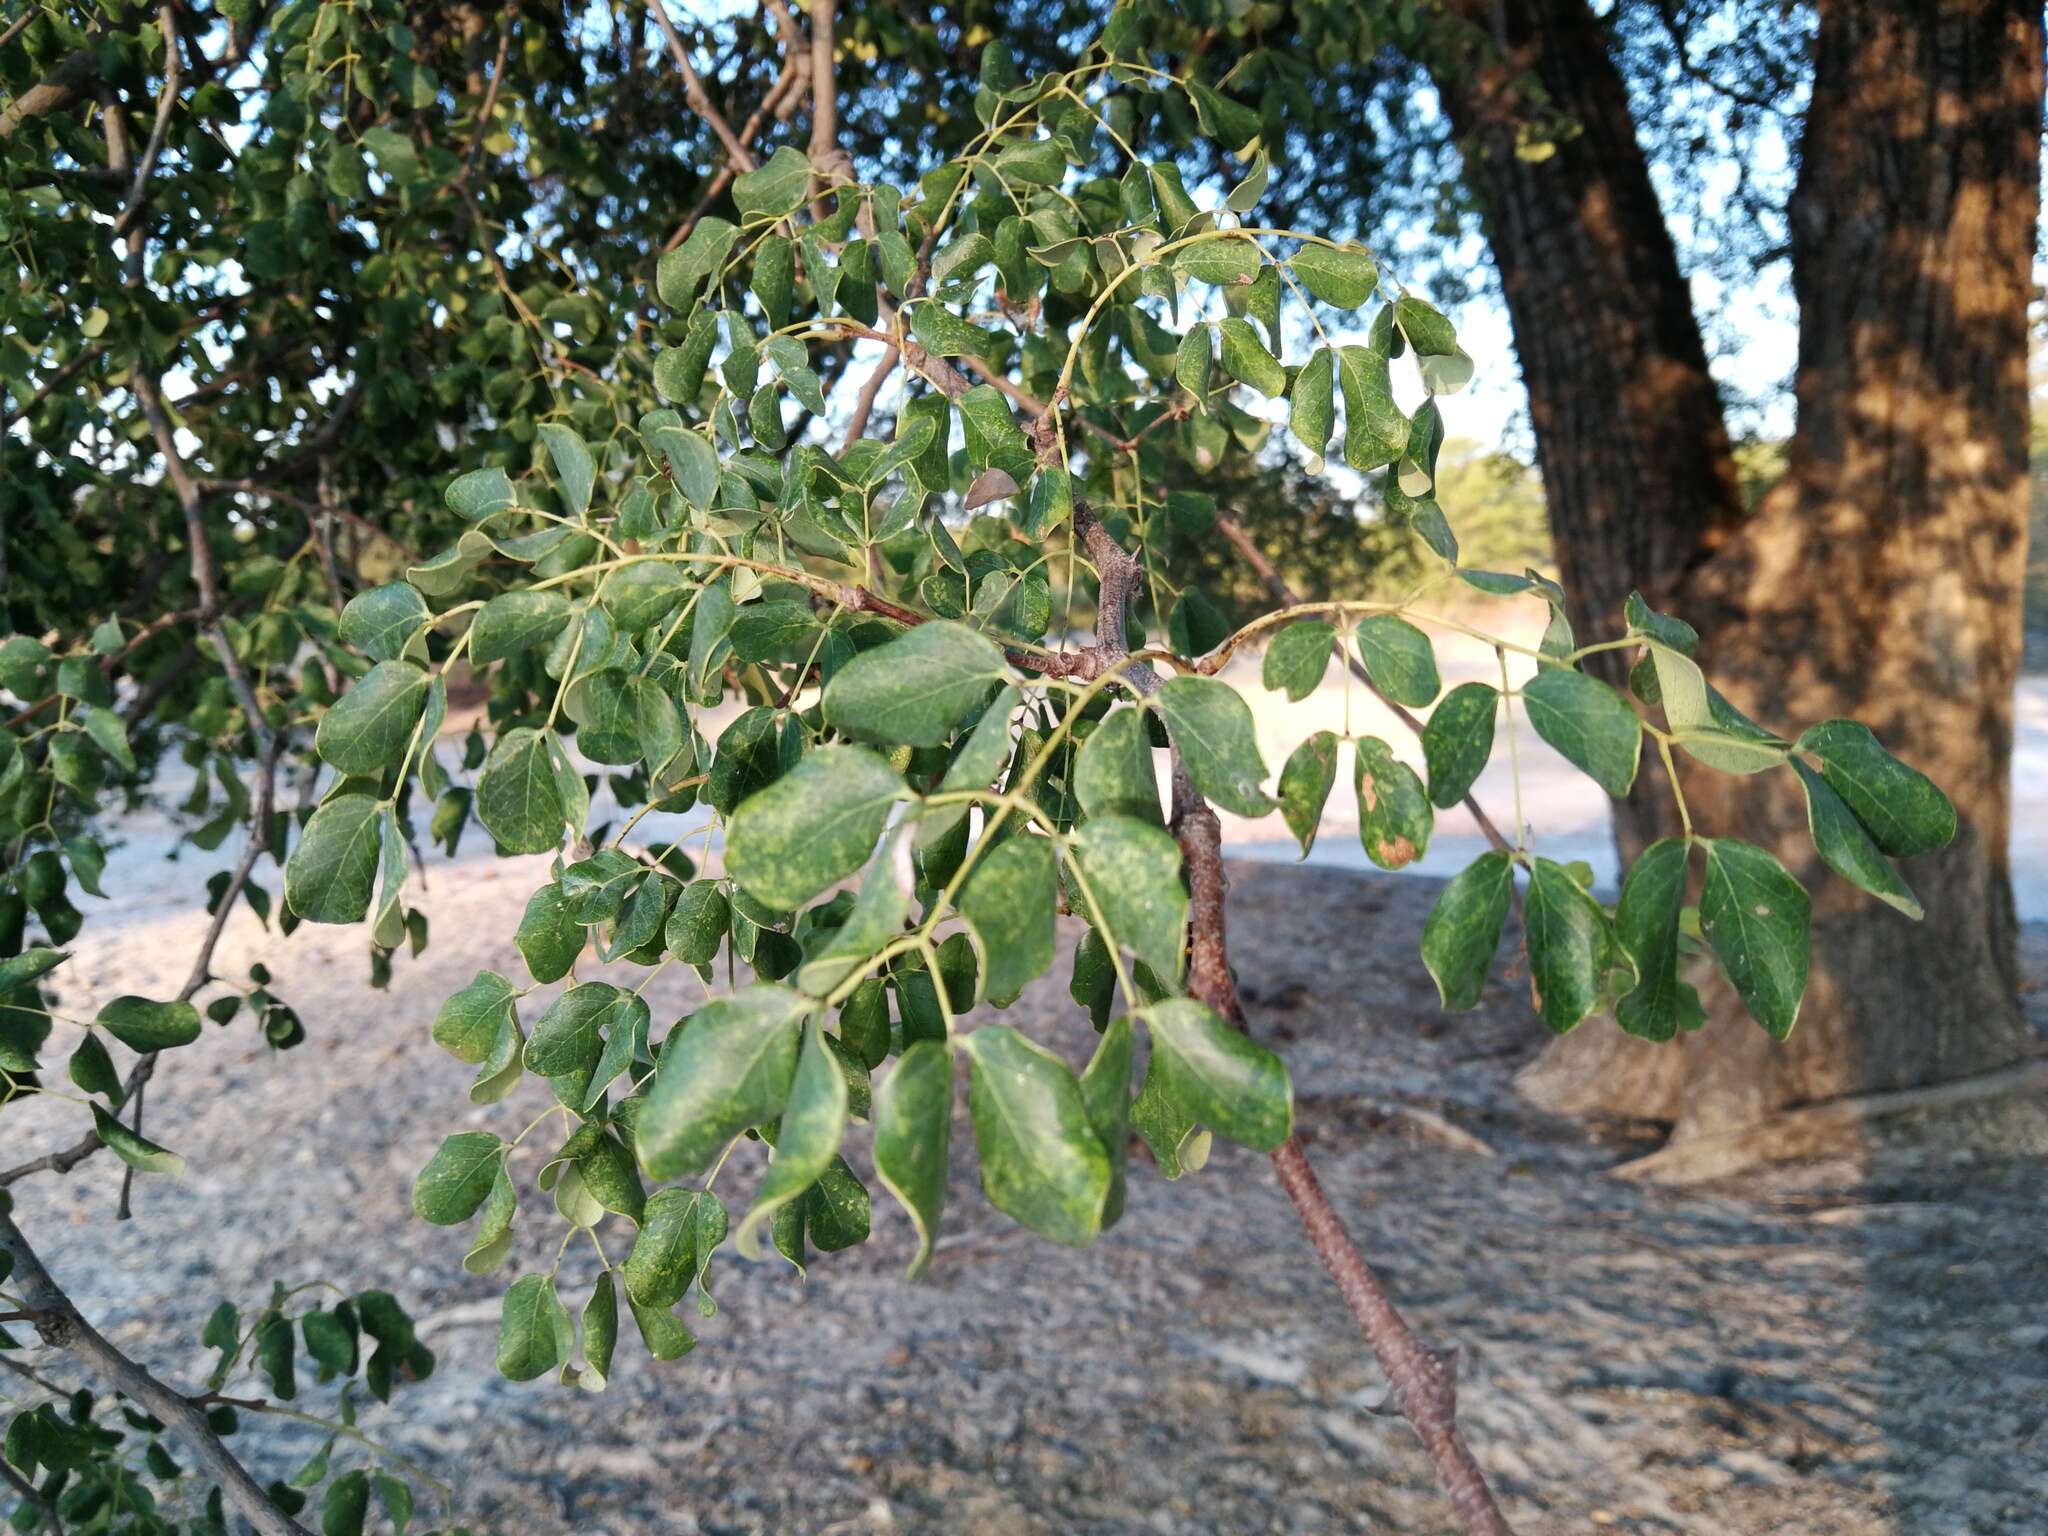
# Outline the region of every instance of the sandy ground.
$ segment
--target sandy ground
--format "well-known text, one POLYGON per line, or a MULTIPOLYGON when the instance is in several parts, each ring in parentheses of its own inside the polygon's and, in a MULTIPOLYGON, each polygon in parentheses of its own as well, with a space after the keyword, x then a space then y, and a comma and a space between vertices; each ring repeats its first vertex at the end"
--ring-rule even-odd
MULTIPOLYGON (((1176 1185, 1139 1166, 1124 1222, 1085 1254, 1052 1248, 1013 1227, 981 1201, 962 1112, 944 1242, 926 1281, 904 1283, 910 1225, 878 1189, 873 1243, 815 1265, 804 1283, 783 1265, 722 1259, 713 1285, 722 1307, 685 1361, 652 1366, 629 1340, 608 1393, 505 1383, 491 1371, 497 1299, 509 1274, 550 1263, 560 1227, 530 1191, 514 1266, 489 1280, 462 1274, 463 1231, 424 1227, 407 1210, 411 1176, 449 1129, 524 1125, 537 1098, 477 1111, 463 1097, 469 1071, 428 1042, 434 1007, 480 967, 517 968, 508 934, 545 861, 468 857, 429 866, 433 947, 372 994, 359 930, 304 930, 288 943, 237 916, 218 969, 267 963, 312 1036, 298 1052, 273 1056, 240 1023, 168 1058, 151 1091, 151 1131, 192 1160, 186 1178, 143 1182, 134 1222, 107 1227, 118 1181, 108 1159, 17 1187, 19 1215, 90 1315, 170 1377, 197 1384, 203 1318, 221 1295, 258 1302, 273 1278, 387 1287, 416 1309, 442 1369, 374 1415, 374 1430, 454 1484, 456 1512, 481 1530, 598 1536, 871 1533, 1437 1533, 1451 1528, 1412 1432, 1373 1410, 1385 1389, 1262 1159, 1229 1149, 1176 1185)), ((1233 949, 1257 1030, 1288 1058, 1312 1155, 1356 1235, 1420 1331, 1462 1356, 1462 1416, 1520 1531, 1857 1536, 2048 1532, 2048 1299, 2042 1164, 1812 1166, 1725 1189, 1671 1193, 1602 1176, 1637 1147, 1528 1112, 1508 1080, 1541 1043, 1519 982, 1499 980, 1476 1014, 1445 1019, 1414 953, 1435 880, 1244 862, 1232 864, 1233 949), (1389 1105, 1426 1108, 1488 1142, 1492 1158, 1418 1138, 1389 1105)), ((163 830, 138 818, 63 1001, 80 1012, 121 991, 163 995, 181 978, 200 929, 187 894, 210 865, 162 863, 163 830)), ((1065 959, 1005 1017, 1080 1060, 1089 1036, 1064 997, 1065 959)), ((1525 797, 1550 835, 1599 799, 1525 751, 1525 797)), ((5 1162, 76 1134, 72 1105, 10 1107, 0 1137, 5 1162)), ((290 1472, 315 1441, 290 1425, 250 1441, 266 1477, 290 1472)), ((2048 1014, 2048 927, 2028 929, 2031 1005, 2048 1014)), ((651 993, 658 1018, 684 1011, 695 993, 664 978, 651 993)), ((1272 762, 1316 723, 1298 715, 1267 729, 1272 762)), ((593 1261, 579 1248, 563 1268, 564 1291, 579 1300, 593 1261)), ((760 1170, 738 1160, 725 1177, 739 1201, 760 1170)), ((1356 847, 1334 816, 1324 850, 1356 847)), ((1332 688, 1302 710, 1343 709, 1332 688)))

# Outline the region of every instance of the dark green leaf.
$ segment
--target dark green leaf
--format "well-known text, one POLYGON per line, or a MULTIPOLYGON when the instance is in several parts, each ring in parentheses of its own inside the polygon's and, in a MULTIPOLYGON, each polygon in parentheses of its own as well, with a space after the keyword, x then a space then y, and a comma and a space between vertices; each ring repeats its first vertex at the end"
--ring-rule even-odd
POLYGON ((1293 1133, 1293 1106, 1289 1076, 1279 1058, 1199 1002, 1189 998, 1172 998, 1148 1007, 1140 1013, 1150 1031, 1161 1090, 1183 1107, 1195 1120, 1225 1138, 1260 1151, 1273 1151, 1293 1133))
POLYGON ((380 662, 397 660, 433 617, 422 595, 408 583, 394 582, 359 593, 344 608, 338 624, 338 637, 345 643, 380 662))
POLYGON ((1386 869, 1397 869, 1425 855, 1433 830, 1433 811, 1419 776, 1409 766, 1397 759, 1386 742, 1367 736, 1356 741, 1355 779, 1361 842, 1372 861, 1386 869))
POLYGON ((1484 683, 1468 682, 1452 690, 1433 711, 1422 734, 1431 800, 1440 809, 1450 809, 1466 796, 1488 761, 1494 740, 1499 692, 1484 683))
POLYGON ((1109 1157, 1094 1133, 1077 1079, 1064 1062, 1008 1026, 986 1026, 963 1037, 970 1064, 971 1104, 983 1188, 992 1205, 1041 1235, 1071 1246, 1087 1246, 1099 1233, 1110 1182, 1109 1157))
POLYGON ((537 853, 554 851, 562 840, 566 815, 559 785, 557 762, 561 750, 552 733, 521 727, 503 733, 487 759, 477 780, 475 809, 479 820, 507 853, 537 853))
POLYGON ((918 1232, 919 1248, 908 1273, 914 1278, 928 1265, 937 1233, 946 1191, 953 1103, 952 1059, 943 1043, 922 1040, 908 1047, 887 1077, 875 1089, 873 1155, 877 1175, 910 1216, 918 1232))
POLYGON ((1697 992, 1678 976, 1681 913, 1684 905, 1689 842, 1673 837, 1656 842, 1640 854, 1626 876, 1616 914, 1617 938, 1634 964, 1639 981, 1616 1005, 1615 1022, 1627 1033, 1647 1040, 1668 1041, 1682 1028, 1696 1028, 1703 1018, 1697 992))
POLYGON ((1315 843, 1319 821, 1335 781, 1339 742, 1334 733, 1326 731, 1314 733, 1292 753, 1283 768, 1277 789, 1283 819, 1300 845, 1305 859, 1315 843))
POLYGON ((1307 698, 1321 682, 1333 651, 1336 632, 1330 624, 1320 620, 1302 620, 1284 627, 1268 645, 1262 665, 1262 681, 1268 689, 1283 690, 1290 700, 1297 702, 1307 698))
POLYGON ((1162 820, 1147 717, 1140 709, 1121 709, 1106 715, 1089 735, 1075 758, 1074 790, 1081 807, 1091 819, 1121 814, 1157 824, 1162 820))
POLYGON ((190 1044, 197 1039, 202 1029, 198 1010, 191 1003, 181 1000, 161 1002, 134 996, 121 996, 106 1004, 97 1015, 96 1023, 135 1052, 148 1053, 190 1044))
POLYGON ((735 1243, 743 1257, 760 1259, 757 1234, 761 1224, 804 1194, 825 1171, 837 1154, 848 1119, 848 1089, 843 1072, 814 1022, 806 1027, 802 1046, 775 1137, 775 1154, 752 1207, 738 1229, 735 1243))
POLYGON ((1231 686, 1213 678, 1181 676, 1164 681, 1150 702, 1162 717, 1196 788, 1210 800, 1240 815, 1257 818, 1274 809, 1274 803, 1260 787, 1267 771, 1258 750, 1251 710, 1231 686))
POLYGON ((1617 964, 1630 965, 1603 911, 1563 866, 1538 857, 1525 898, 1525 918, 1533 1000, 1545 1024, 1559 1035, 1570 1031, 1598 1005, 1608 971, 1617 964))
POLYGON ((1933 781, 1888 753, 1868 728, 1850 720, 1831 720, 1808 728, 1798 739, 1797 749, 1819 757, 1823 777, 1867 829, 1880 849, 1895 857, 1909 857, 1946 846, 1956 834, 1956 809, 1933 781))
POLYGON ((1496 849, 1482 855, 1446 885, 1425 923, 1422 941, 1422 959, 1438 988, 1443 1009, 1460 1012, 1477 1007, 1499 941, 1512 894, 1513 866, 1509 855, 1496 849))
POLYGON ((1003 654, 987 637, 951 621, 936 621, 910 629, 886 645, 862 653, 835 674, 822 699, 827 721, 856 739, 888 745, 935 746, 942 744, 963 719, 986 700, 994 684, 1007 675, 1003 654))
POLYGON ((1442 688, 1431 642, 1425 633, 1394 614, 1376 614, 1362 621, 1355 633, 1360 656, 1375 687, 1394 702, 1412 708, 1424 708, 1434 702, 1442 688))
POLYGON ((551 1277, 529 1274, 516 1280, 504 1296, 495 1363, 501 1375, 515 1382, 531 1381, 554 1371, 569 1361, 574 1345, 574 1325, 557 1295, 551 1277))
POLYGON ((1303 287, 1315 298, 1342 309, 1356 310, 1370 300, 1377 287, 1377 266, 1370 253, 1356 246, 1336 247, 1306 244, 1289 259, 1288 265, 1303 287))
POLYGON ((1082 885, 1083 902, 1090 917, 1118 947, 1127 948, 1162 978, 1179 976, 1188 898, 1180 877, 1180 852, 1172 837, 1161 827, 1121 814, 1092 818, 1074 835, 1072 865, 1082 885))
POLYGON ((727 867, 732 876, 773 910, 792 910, 861 867, 879 839, 894 803, 906 795, 902 781, 885 760, 865 748, 834 745, 806 755, 793 770, 742 803, 732 815, 727 836, 727 867))
POLYGON ((1774 856, 1760 847, 1735 839, 1705 840, 1707 863, 1700 905, 1701 930, 1748 1010, 1775 1039, 1785 1040, 1795 1024, 1808 977, 1808 937, 1812 905, 1807 893, 1774 856))
POLYGON ((758 984, 705 1005, 664 1046, 634 1132, 641 1161, 650 1177, 664 1179, 697 1174, 741 1131, 772 1119, 783 1110, 795 1069, 802 1016, 815 1004, 794 990, 773 984, 758 984))
POLYGON ((958 910, 981 940, 987 995, 1000 1006, 1014 1000, 1028 983, 1050 968, 1054 948, 1058 866, 1050 840, 1027 834, 1009 838, 981 857, 958 898, 958 910))
POLYGON ((315 748, 323 760, 345 775, 374 775, 397 760, 405 750, 424 709, 429 678, 425 671, 405 661, 379 662, 322 717, 315 736, 315 748))
POLYGON ((1915 895, 1884 856, 1860 820, 1824 778, 1795 757, 1791 762, 1807 796, 1810 831, 1817 851, 1831 869, 1860 888, 1876 896, 1916 921, 1925 915, 1915 895))
POLYGON ((412 1203, 415 1214, 436 1225, 454 1225, 468 1220, 485 1203, 502 1164, 504 1145, 494 1133, 471 1131, 449 1135, 419 1174, 413 1186, 412 1203))
POLYGON ((1529 719, 1538 735, 1617 799, 1626 795, 1635 780, 1641 744, 1640 719, 1624 697, 1609 685, 1568 667, 1544 665, 1523 686, 1522 694, 1529 719))

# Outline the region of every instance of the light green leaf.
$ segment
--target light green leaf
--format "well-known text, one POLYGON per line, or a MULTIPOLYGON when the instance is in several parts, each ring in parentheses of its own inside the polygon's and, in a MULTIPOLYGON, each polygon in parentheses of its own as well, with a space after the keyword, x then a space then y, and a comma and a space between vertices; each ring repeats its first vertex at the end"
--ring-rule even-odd
POLYGON ((1707 863, 1700 905, 1701 930, 1748 1010, 1776 1040, 1784 1040, 1794 1028, 1808 977, 1811 901, 1806 891, 1770 852, 1735 838, 1705 840, 1707 863))
POLYGON ((1224 368, 1233 377, 1271 399, 1287 393, 1286 371, 1261 340, 1249 321, 1234 317, 1227 317, 1220 322, 1221 356, 1224 368))
POLYGON ((1635 778, 1641 746, 1641 720, 1623 696, 1610 686, 1571 668, 1545 665, 1523 686, 1522 694, 1530 722, 1539 736, 1618 799, 1627 794, 1635 778))
POLYGON ((1345 462, 1353 469, 1364 473, 1397 461, 1406 447, 1411 424, 1393 397, 1387 354, 1377 348, 1349 345, 1337 349, 1339 379, 1345 404, 1345 462))
POLYGON ((1447 884, 1426 921, 1422 943, 1423 960, 1439 990, 1441 1005, 1448 1011, 1467 1011, 1478 1004, 1493 957, 1497 951, 1512 891, 1512 862, 1508 854, 1495 850, 1482 855, 1447 884))
POLYGON ((1335 781, 1339 742, 1336 734, 1324 731, 1312 734, 1290 756, 1282 770, 1278 786, 1278 796, 1283 819, 1301 847, 1305 859, 1314 845, 1322 813, 1335 781))
POLYGON ((957 909, 982 942, 984 985, 988 998, 999 1006, 1012 1002, 1029 982, 1049 969, 1053 958, 1058 876, 1053 844, 1046 838, 1025 834, 1008 838, 982 856, 959 895, 957 909))
POLYGON ((380 853, 379 801, 368 795, 346 795, 331 799, 316 809, 285 864, 285 896, 291 910, 310 922, 353 923, 361 920, 369 909, 380 853))
POLYGON ((1335 368, 1334 355, 1329 347, 1317 349, 1298 373, 1290 392, 1290 428, 1311 457, 1310 471, 1319 474, 1334 424, 1333 384, 1335 368))
POLYGON ((734 203, 748 222, 785 217, 804 203, 812 173, 810 161, 802 152, 789 145, 783 145, 758 169, 740 175, 733 182, 731 191, 734 203))
POLYGON ((1248 285, 1257 273, 1262 263, 1259 249, 1249 238, 1233 234, 1222 234, 1204 238, 1174 253, 1171 259, 1175 268, 1187 277, 1220 287, 1248 285))
POLYGON ((515 506, 516 500, 510 479, 502 467, 487 467, 469 471, 459 476, 446 487, 443 500, 448 509, 464 521, 475 522, 515 506))
POLYGON ((1077 1079, 1063 1061, 1010 1027, 986 1025, 963 1038, 970 1065, 970 1102, 984 1192, 994 1207, 1041 1235, 1070 1246, 1085 1247, 1099 1234, 1110 1183, 1109 1157, 1093 1130, 1077 1079))
POLYGON ((1268 689, 1283 690, 1289 699, 1296 702, 1306 699, 1321 682, 1333 652, 1336 631, 1326 621, 1310 619, 1298 621, 1280 630, 1267 647, 1262 666, 1262 681, 1268 689))
POLYGON ((1394 314, 1396 323, 1414 351, 1420 356, 1445 355, 1457 350, 1456 330, 1443 314, 1425 301, 1412 296, 1404 296, 1395 301, 1394 314))
POLYGON ((412 1194, 412 1209, 423 1219, 435 1225, 456 1225, 468 1220, 485 1203, 504 1165, 504 1143, 494 1133, 470 1131, 449 1135, 415 1179, 412 1194))
POLYGON ((984 702, 1007 671, 1001 650, 985 636, 952 621, 935 621, 912 628, 883 646, 859 654, 833 677, 822 698, 825 717, 832 726, 857 739, 887 745, 936 746, 942 744, 964 717, 984 702))
POLYGON ((1377 286, 1377 266, 1369 251, 1355 246, 1335 247, 1305 244, 1287 263, 1302 287, 1315 298, 1339 308, 1353 310, 1360 308, 1372 298, 1377 286))
POLYGON ((742 803, 730 818, 727 839, 727 870, 774 911, 792 910, 861 867, 881 835, 893 805, 907 793, 901 779, 885 760, 863 747, 831 746, 808 754, 789 772, 742 803))
POLYGON ((814 1022, 806 1027, 803 1043, 776 1134, 774 1158, 764 1178, 754 1204, 737 1231, 736 1245, 741 1254, 750 1259, 761 1259, 758 1237, 760 1225, 807 1191, 827 1169, 838 1152, 848 1119, 848 1091, 845 1076, 814 1022))
POLYGON ((587 445, 572 429, 558 422, 542 422, 535 428, 553 460, 557 487, 566 515, 581 520, 589 510, 596 474, 595 465, 587 445))
POLYGON ((1466 796, 1488 761, 1494 740, 1499 699, 1499 691, 1483 683, 1468 682, 1452 690, 1433 711, 1422 734, 1431 800, 1440 809, 1450 809, 1466 796))
POLYGON ((704 281, 720 272, 738 235, 738 228, 729 221, 714 215, 701 218, 680 248, 661 255, 657 269, 657 293, 661 303, 680 312, 688 309, 704 281))
POLYGON ((1151 1033, 1161 1089, 1199 1122, 1225 1138, 1259 1151, 1272 1151, 1288 1139, 1293 1130, 1293 1102, 1288 1074, 1280 1059, 1199 1001, 1182 997, 1156 1003, 1140 1012, 1151 1033))
POLYGON ((315 748, 322 759, 344 775, 372 776, 398 760, 405 750, 424 709, 430 678, 424 670, 405 661, 380 662, 323 715, 315 734, 315 748))
POLYGON ((359 593, 344 607, 336 630, 341 641, 380 662, 398 660, 419 634, 431 621, 432 615, 423 596, 407 582, 397 581, 359 593))
POLYGON ((1075 759, 1074 793, 1087 817, 1128 816, 1156 824, 1162 822, 1148 721, 1142 709, 1119 709, 1104 717, 1083 743, 1075 759))
POLYGON ((1357 741, 1354 777, 1362 845, 1370 858, 1383 869, 1397 869, 1425 855, 1433 830, 1433 811, 1418 774, 1396 757, 1385 741, 1367 736, 1357 741))
POLYGON ((513 1226, 519 1198, 504 1160, 499 1158, 490 1190, 482 1206, 482 1213, 470 1247, 463 1260, 464 1272, 477 1275, 493 1273, 509 1255, 513 1245, 513 1226))
POLYGON ((1180 850, 1171 836, 1161 827, 1122 814, 1092 818, 1074 834, 1072 865, 1082 886, 1085 908, 1091 920, 1111 941, 1128 950, 1162 978, 1179 976, 1187 909, 1187 894, 1180 877, 1180 850))
POLYGON ((724 1206, 715 1195, 693 1190, 663 1189, 647 1199, 640 1229, 622 1270, 629 1301, 638 1306, 665 1310, 679 1302, 709 1263, 713 1252, 725 1239, 728 1220, 724 1206))
POLYGON ((96 1132, 101 1142, 123 1162, 141 1172, 181 1175, 185 1170, 185 1159, 152 1141, 119 1121, 95 1101, 90 1104, 96 1132))
POLYGON ((1260 787, 1267 771, 1258 749, 1251 710, 1234 688, 1214 678, 1179 676, 1166 680, 1149 701, 1162 717, 1196 788, 1208 799, 1240 815, 1257 818, 1274 809, 1274 803, 1260 787))
POLYGON ((1394 702, 1412 708, 1424 708, 1434 702, 1442 688, 1431 642, 1422 630, 1393 614, 1375 614, 1361 622, 1355 634, 1361 658, 1375 687, 1394 702))
POLYGON ((477 782, 475 809, 480 822, 506 852, 513 854, 551 852, 560 845, 566 819, 555 760, 561 751, 552 734, 520 726, 503 734, 486 759, 477 782))
POLYGON ((574 1345, 574 1326, 548 1275, 526 1275, 515 1281, 504 1296, 496 1356, 497 1369, 505 1378, 517 1382, 531 1381, 555 1371, 570 1360, 574 1345))
POLYGON ((707 1004, 664 1044, 644 1106, 635 1123, 635 1139, 642 1165, 651 1178, 667 1179, 701 1173, 736 1134, 776 1117, 786 1102, 795 1069, 803 1015, 816 1004, 789 988, 765 982, 707 1004))
POLYGON ((1696 990, 1678 974, 1681 913, 1684 905, 1689 843, 1675 837, 1655 842, 1640 854, 1626 876, 1616 914, 1616 937, 1635 965, 1638 982, 1616 1005, 1615 1020, 1622 1031, 1645 1040, 1668 1041, 1682 1028, 1697 1028, 1704 1017, 1696 990))
POLYGON ((914 1279, 929 1263, 937 1233, 946 1191, 953 1103, 952 1065, 945 1045, 929 1040, 911 1044, 885 1079, 873 1091, 873 1157, 877 1175, 910 1216, 918 1232, 919 1248, 907 1274, 914 1279))
POLYGON ((469 659, 478 667, 529 649, 552 643, 568 624, 574 609, 566 597, 555 591, 522 590, 504 593, 490 599, 474 618, 470 633, 469 659))
POLYGON ((121 996, 111 1001, 98 1012, 95 1023, 132 1050, 145 1054, 186 1045, 197 1040, 201 1032, 201 1021, 197 1010, 190 1002, 178 1000, 162 1002, 135 996, 121 996))

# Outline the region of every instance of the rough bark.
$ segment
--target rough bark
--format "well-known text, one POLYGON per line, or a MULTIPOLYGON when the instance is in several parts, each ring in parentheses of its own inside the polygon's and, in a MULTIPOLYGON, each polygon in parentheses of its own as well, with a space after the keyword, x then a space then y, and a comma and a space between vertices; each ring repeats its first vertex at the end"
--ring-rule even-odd
MULTIPOLYGON (((1601 27, 1581 0, 1547 0, 1507 15, 1444 95, 1469 149, 1515 331, 1566 582, 1604 628, 1631 584, 1699 625, 1708 673, 1746 712, 1776 727, 1850 715, 1945 786, 1962 815, 1956 845, 1906 868, 1930 915, 1917 926, 1831 877, 1812 855, 1800 790, 1787 774, 1745 779, 1682 769, 1697 828, 1770 846, 1816 895, 1813 974, 1798 1032, 1779 1046, 1748 1021, 1724 987, 1709 988, 1710 1026, 1675 1046, 1642 1045, 1596 1023, 1549 1051, 1525 1082, 1550 1107, 1673 1120, 1677 1141, 1764 1123, 1786 1107, 1946 1081, 2007 1066, 2027 1049, 2016 1001, 2015 920, 2006 860, 2012 715, 2027 507, 2026 313, 2037 210, 2042 88, 2041 7, 2021 0, 1838 0, 1820 5, 1814 86, 1792 212, 1794 284, 1802 315, 1796 430, 1786 479, 1744 519, 1695 321, 1601 27), (1543 109, 1564 113, 1580 128, 1545 161, 1516 158, 1516 134, 1543 109)), ((1641 798, 1619 816, 1624 855, 1669 825, 1641 798)))

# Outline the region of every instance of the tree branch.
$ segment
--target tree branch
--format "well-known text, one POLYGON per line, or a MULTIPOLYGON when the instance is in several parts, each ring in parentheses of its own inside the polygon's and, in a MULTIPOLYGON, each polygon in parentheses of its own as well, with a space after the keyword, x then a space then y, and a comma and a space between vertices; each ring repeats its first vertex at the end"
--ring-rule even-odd
MULTIPOLYGON (((1395 1402, 1421 1438, 1442 1484, 1469 1536, 1513 1536, 1455 1423, 1455 1391, 1451 1366, 1421 1344, 1400 1315, 1319 1184, 1298 1138, 1291 1138, 1271 1155, 1274 1167, 1312 1243, 1394 1387, 1395 1402)), ((1247 1022, 1230 972, 1225 921, 1226 876, 1223 869, 1219 818, 1195 788, 1176 748, 1172 758, 1172 831, 1181 848, 1190 890, 1189 993, 1241 1029, 1247 1022)), ((1098 571, 1097 647, 1114 661, 1125 658, 1125 608, 1142 575, 1139 560, 1119 545, 1085 503, 1076 500, 1073 517, 1098 571)), ((1152 669, 1140 662, 1122 673, 1137 693, 1150 694, 1160 686, 1152 669)))
POLYGON ((174 1429, 200 1463, 218 1483, 227 1502, 262 1536, 312 1536, 306 1529, 280 1511, 209 1426, 205 1412, 186 1397, 158 1380, 94 1329, 51 1276, 9 1213, 0 1209, 0 1248, 13 1257, 11 1283, 33 1310, 43 1315, 35 1325, 44 1344, 76 1355, 102 1387, 125 1396, 138 1407, 174 1429))
POLYGON ((143 207, 148 180, 162 149, 182 81, 183 60, 173 7, 167 4, 159 8, 158 19, 165 47, 164 79, 159 94, 153 126, 143 154, 135 167, 123 209, 114 226, 115 235, 126 235, 135 223, 143 207))
POLYGON ((730 162, 738 167, 740 172, 750 172, 758 166, 751 151, 735 132, 723 114, 713 103, 666 8, 666 0, 650 0, 650 11, 664 35, 669 50, 683 76, 686 98, 691 106, 711 127, 725 148, 730 162))

